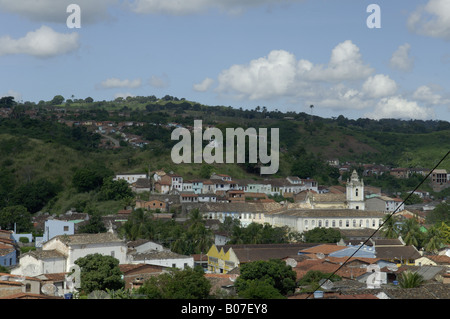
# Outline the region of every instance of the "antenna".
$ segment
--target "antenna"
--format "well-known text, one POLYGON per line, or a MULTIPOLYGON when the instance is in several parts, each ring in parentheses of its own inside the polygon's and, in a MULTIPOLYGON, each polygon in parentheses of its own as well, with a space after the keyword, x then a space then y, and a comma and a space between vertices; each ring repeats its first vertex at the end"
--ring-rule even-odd
POLYGON ((110 299, 110 295, 107 292, 99 290, 94 290, 88 295, 88 299, 110 299))
POLYGON ((291 258, 287 258, 285 262, 286 262, 287 265, 292 267, 293 268, 297 266, 297 261, 295 259, 291 258))
POLYGON ((325 254, 321 253, 317 253, 316 256, 318 259, 324 259, 325 258, 325 254))
POLYGON ((57 289, 55 285, 51 284, 46 284, 41 287, 41 292, 46 295, 50 296, 54 296, 57 289))
POLYGON ((24 277, 26 276, 21 275, 14 278, 14 280, 18 282, 24 282, 26 278, 24 277))
POLYGON ((326 290, 329 290, 333 288, 334 287, 334 283, 330 280, 324 278, 319 281, 319 285, 326 290))

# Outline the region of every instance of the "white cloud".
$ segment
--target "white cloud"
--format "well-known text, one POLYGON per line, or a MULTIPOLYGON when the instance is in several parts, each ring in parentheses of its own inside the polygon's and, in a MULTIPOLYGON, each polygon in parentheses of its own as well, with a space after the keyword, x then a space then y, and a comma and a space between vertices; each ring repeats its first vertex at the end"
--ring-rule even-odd
POLYGON ((228 69, 221 72, 218 77, 219 84, 217 90, 222 94, 230 93, 241 98, 247 98, 251 100, 260 99, 268 99, 292 93, 292 87, 295 86, 296 74, 296 67, 297 63, 294 55, 284 50, 275 50, 270 52, 268 56, 253 60, 247 65, 234 65, 228 69))
POLYGON ((363 91, 368 97, 373 98, 380 98, 390 96, 395 94, 397 90, 397 83, 388 76, 382 74, 378 74, 370 77, 363 83, 362 87, 363 91))
POLYGON ((213 85, 214 81, 213 79, 207 77, 201 82, 193 85, 193 89, 196 91, 200 92, 204 92, 208 90, 213 85))
POLYGON ((320 65, 316 66, 306 63, 306 68, 304 60, 301 65, 305 70, 303 75, 312 80, 329 81, 333 81, 354 80, 366 78, 374 71, 371 67, 363 63, 359 48, 349 40, 343 42, 338 44, 332 51, 329 63, 326 67, 320 65))
POLYGON ((131 2, 132 11, 139 13, 150 14, 161 13, 175 15, 186 15, 191 14, 204 13, 211 9, 217 9, 231 13, 240 13, 251 7, 276 4, 277 5, 284 3, 301 2, 305 0, 225 0, 191 0, 187 1, 173 0, 136 0, 131 2))
MULTIPOLYGON (((265 57, 255 59, 244 65, 234 65, 219 74, 216 92, 222 95, 230 95, 240 99, 256 100, 290 96, 308 96, 312 98, 316 97, 321 88, 316 85, 336 85, 337 83, 359 81, 368 77, 374 70, 368 66, 364 64, 358 47, 350 41, 344 41, 336 46, 332 51, 328 65, 316 65, 306 59, 297 60, 293 53, 282 50, 273 50, 265 57)), ((341 94, 339 99, 348 95, 350 91, 344 94, 341 86, 334 91, 341 94)))
POLYGON ((130 79, 121 80, 117 78, 109 78, 101 83, 101 87, 104 88, 136 88, 141 87, 142 83, 141 79, 128 80, 130 79))
POLYGON ((434 86, 432 87, 427 85, 423 85, 416 89, 412 95, 414 99, 424 103, 427 105, 445 105, 450 106, 450 99, 446 98, 445 99, 442 95, 435 92, 437 90, 441 90, 440 87, 436 87, 434 86))
POLYGON ((390 60, 390 66, 395 69, 397 69, 403 71, 410 71, 412 68, 414 64, 414 60, 413 58, 409 56, 411 46, 407 43, 406 43, 402 45, 398 47, 398 48, 393 54, 390 60))
POLYGON ((159 88, 165 88, 169 86, 169 79, 167 75, 165 74, 161 75, 163 76, 158 76, 154 75, 150 78, 149 83, 152 87, 159 88))
POLYGON ((0 38, 0 55, 25 54, 43 58, 69 53, 78 49, 79 47, 79 35, 76 33, 59 33, 47 26, 43 26, 35 31, 28 32, 24 37, 17 39, 13 39, 7 35, 0 38))
POLYGON ((429 0, 427 4, 419 6, 409 17, 407 24, 410 30, 418 34, 422 35, 450 40, 450 1, 446 0, 429 0))
POLYGON ((82 24, 95 22, 103 20, 109 17, 108 8, 119 3, 119 0, 75 0, 22 0, 18 1, 4 0, 0 0, 0 11, 21 15, 32 20, 41 21, 61 23, 65 24, 70 13, 65 12, 69 4, 76 4, 80 6, 81 10, 81 18, 82 24))
POLYGON ((420 106, 417 102, 408 100, 400 96, 396 96, 394 97, 384 98, 379 101, 376 105, 373 112, 366 114, 367 118, 377 119, 375 120, 386 118, 415 119, 424 120, 433 119, 435 115, 433 109, 425 107, 420 106))

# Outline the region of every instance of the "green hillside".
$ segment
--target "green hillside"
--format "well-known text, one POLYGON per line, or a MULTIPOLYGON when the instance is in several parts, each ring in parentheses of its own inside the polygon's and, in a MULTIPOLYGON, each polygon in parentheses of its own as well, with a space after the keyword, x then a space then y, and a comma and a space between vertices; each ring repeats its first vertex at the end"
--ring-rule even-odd
MULTIPOLYGON (((12 194, 25 185, 44 180, 51 184, 53 192, 49 192, 50 200, 46 199, 45 208, 60 213, 75 206, 85 208, 88 204, 101 211, 118 210, 125 204, 107 200, 99 203, 96 192, 80 193, 73 189, 72 178, 77 169, 85 167, 97 167, 108 170, 111 174, 162 169, 180 174, 187 179, 207 176, 211 172, 228 174, 236 178, 254 178, 281 177, 292 175, 315 178, 322 184, 337 184, 336 169, 331 169, 325 162, 330 159, 339 159, 341 163, 346 162, 382 164, 393 167, 411 167, 432 168, 450 149, 450 123, 443 121, 417 121, 383 120, 377 121, 366 119, 351 120, 341 116, 332 119, 313 116, 304 113, 269 111, 264 107, 251 110, 236 109, 222 106, 208 106, 167 96, 159 100, 152 96, 131 98, 97 102, 73 101, 60 105, 53 105, 49 102, 15 104, 10 110, 10 117, 0 118, 0 208, 14 202, 12 194), (171 141, 170 135, 173 128, 163 127, 169 123, 177 123, 184 126, 192 126, 195 119, 203 119, 203 126, 212 125, 224 131, 228 127, 280 128, 280 170, 274 176, 260 176, 258 165, 230 164, 173 164, 169 153, 176 141, 171 141), (82 126, 70 126, 62 122, 83 120, 123 122, 128 121, 140 122, 144 125, 125 128, 124 132, 138 135, 150 142, 144 148, 136 148, 124 142, 119 149, 105 149, 100 146, 102 136, 82 126)), ((450 158, 439 167, 450 171, 450 158)))

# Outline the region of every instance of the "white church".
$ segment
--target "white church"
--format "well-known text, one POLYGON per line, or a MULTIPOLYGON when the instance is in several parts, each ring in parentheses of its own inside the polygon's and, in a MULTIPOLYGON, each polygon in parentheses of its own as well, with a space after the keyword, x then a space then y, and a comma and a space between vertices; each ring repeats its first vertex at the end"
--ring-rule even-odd
POLYGON ((314 192, 308 192, 304 201, 293 203, 288 203, 281 209, 264 213, 264 222, 274 226, 287 226, 296 231, 301 232, 307 231, 316 227, 335 228, 352 230, 361 229, 378 229, 383 222, 386 212, 378 210, 367 210, 364 192, 364 181, 360 179, 355 169, 351 176, 347 181, 345 194, 338 194, 328 193, 318 194, 314 192))

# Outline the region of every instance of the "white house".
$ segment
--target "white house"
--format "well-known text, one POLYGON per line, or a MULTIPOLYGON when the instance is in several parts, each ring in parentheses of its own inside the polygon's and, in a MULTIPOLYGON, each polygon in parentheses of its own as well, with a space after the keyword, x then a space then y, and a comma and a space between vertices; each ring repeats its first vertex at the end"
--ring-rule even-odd
POLYGON ((287 226, 293 230, 301 233, 318 227, 347 229, 363 229, 367 228, 372 229, 377 229, 382 223, 385 213, 377 211, 371 211, 356 209, 281 209, 277 211, 267 212, 264 215, 264 222, 269 224, 275 227, 280 226, 287 226))
POLYGON ((32 276, 49 273, 55 273, 68 272, 78 258, 97 253, 104 255, 111 256, 119 260, 120 265, 127 262, 127 247, 125 242, 112 233, 89 234, 61 235, 52 238, 43 244, 41 250, 31 251, 21 256, 19 266, 11 270, 12 274, 32 276))
POLYGON ((130 184, 137 182, 137 180, 142 178, 147 179, 147 174, 145 173, 129 173, 131 174, 125 173, 127 174, 117 174, 114 179, 115 180, 124 180, 128 182, 130 184))
POLYGON ((400 211, 404 210, 404 204, 402 200, 397 198, 393 198, 386 196, 377 196, 369 199, 366 199, 366 209, 371 210, 375 210, 387 212, 394 212, 395 210, 400 211))

